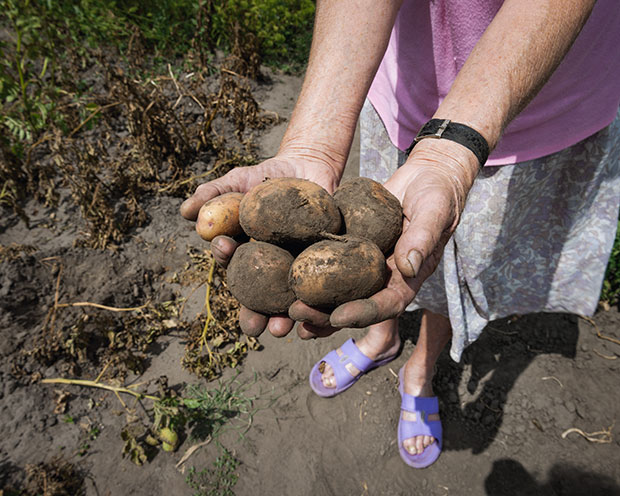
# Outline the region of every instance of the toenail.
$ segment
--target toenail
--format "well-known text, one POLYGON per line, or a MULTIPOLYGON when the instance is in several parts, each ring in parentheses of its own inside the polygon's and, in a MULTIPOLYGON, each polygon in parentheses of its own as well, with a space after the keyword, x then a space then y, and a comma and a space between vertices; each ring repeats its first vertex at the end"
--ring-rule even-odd
POLYGON ((321 374, 324 373, 326 364, 326 362, 322 361, 319 365, 318 369, 321 374))

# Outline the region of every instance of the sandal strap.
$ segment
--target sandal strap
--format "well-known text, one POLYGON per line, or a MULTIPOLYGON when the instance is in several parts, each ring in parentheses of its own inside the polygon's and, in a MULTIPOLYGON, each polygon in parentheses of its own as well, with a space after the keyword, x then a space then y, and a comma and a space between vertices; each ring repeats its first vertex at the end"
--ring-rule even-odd
POLYGON ((401 415, 398 426, 398 437, 401 444, 403 440, 422 435, 427 435, 435 438, 440 448, 442 445, 442 434, 443 430, 441 420, 428 421, 426 418, 422 419, 422 413, 427 413, 423 411, 416 412, 416 420, 404 420, 401 415))
POLYGON ((357 378, 348 371, 346 367, 349 362, 360 371, 360 375, 366 372, 372 368, 376 367, 376 362, 364 355, 355 344, 351 337, 340 348, 342 355, 338 354, 337 350, 330 351, 322 360, 329 364, 332 368, 337 385, 342 386, 351 382, 357 378))
POLYGON ((331 366, 336 382, 337 387, 341 387, 349 383, 356 378, 347 370, 346 365, 350 360, 341 361, 341 359, 346 355, 339 356, 336 350, 331 350, 322 360, 331 366))
POLYGON ((347 356, 349 360, 360 372, 365 372, 376 366, 376 362, 371 359, 362 353, 354 342, 352 338, 351 338, 342 344, 340 348, 343 354, 339 359, 343 364, 347 362, 347 356))
POLYGON ((413 413, 424 412, 425 416, 439 413, 439 405, 437 396, 431 397, 417 397, 404 393, 402 396, 401 405, 401 409, 413 413))

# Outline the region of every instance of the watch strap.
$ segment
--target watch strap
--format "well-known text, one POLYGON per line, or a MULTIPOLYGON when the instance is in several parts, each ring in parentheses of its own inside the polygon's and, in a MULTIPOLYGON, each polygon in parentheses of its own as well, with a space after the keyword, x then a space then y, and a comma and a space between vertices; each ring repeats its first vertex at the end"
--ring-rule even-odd
POLYGON ((454 122, 448 119, 431 119, 422 127, 411 145, 406 151, 407 156, 418 142, 425 138, 440 139, 447 139, 458 143, 464 146, 473 152, 478 159, 481 167, 485 164, 489 154, 489 145, 483 136, 477 131, 466 125, 454 122))

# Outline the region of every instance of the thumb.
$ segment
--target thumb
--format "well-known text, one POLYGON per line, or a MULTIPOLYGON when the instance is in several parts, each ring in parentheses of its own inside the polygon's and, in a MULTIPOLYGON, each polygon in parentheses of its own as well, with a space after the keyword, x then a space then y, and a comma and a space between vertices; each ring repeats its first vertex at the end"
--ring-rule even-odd
POLYGON ((426 277, 433 271, 440 258, 444 246, 450 236, 450 227, 453 223, 448 208, 438 208, 430 202, 413 209, 416 213, 410 217, 409 223, 405 222, 405 228, 394 249, 394 259, 399 272, 405 277, 410 278, 419 277, 422 268, 428 266, 424 262, 428 260, 433 266, 428 268, 430 273, 426 277))
POLYGON ((198 186, 192 196, 183 202, 180 208, 180 212, 183 217, 189 220, 196 220, 200 209, 205 203, 212 199, 225 193, 236 192, 245 193, 254 185, 259 183, 266 178, 263 173, 257 166, 249 167, 234 168, 221 177, 198 186))
POLYGON ((218 196, 228 192, 239 191, 235 187, 234 183, 227 178, 226 175, 222 177, 210 182, 199 185, 193 195, 182 203, 180 210, 181 215, 186 219, 191 220, 196 220, 200 209, 206 202, 218 196))

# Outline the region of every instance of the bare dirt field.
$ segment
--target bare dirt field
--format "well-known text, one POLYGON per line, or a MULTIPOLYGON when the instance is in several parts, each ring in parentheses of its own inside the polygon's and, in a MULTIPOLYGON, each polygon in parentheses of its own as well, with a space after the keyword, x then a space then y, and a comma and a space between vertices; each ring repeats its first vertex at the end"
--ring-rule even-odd
MULTIPOLYGON (((307 378, 312 365, 324 354, 361 330, 345 330, 324 340, 302 341, 294 334, 280 340, 264 334, 255 342, 241 338, 243 350, 228 355, 234 368, 222 366, 213 382, 192 374, 181 365, 197 323, 203 325, 207 270, 196 268, 207 245, 177 213, 182 197, 162 194, 146 199, 147 220, 111 249, 100 250, 74 244, 84 233, 76 209, 62 199, 69 193, 61 191, 59 207, 53 210, 31 201, 26 207, 30 228, 16 215, 5 215, 0 222, 0 246, 5 247, 0 266, 0 494, 26 494, 26 484, 50 487, 52 469, 65 478, 64 490, 44 494, 129 495, 371 495, 496 496, 539 495, 620 496, 620 313, 617 308, 598 312, 591 320, 564 314, 521 315, 492 323, 456 364, 445 353, 438 363, 435 381, 444 429, 444 453, 430 469, 412 470, 400 460, 395 439, 400 404, 396 374, 415 345, 419 318, 414 312, 400 319, 405 346, 399 359, 363 377, 353 388, 333 399, 321 399, 312 393, 307 378), (58 378, 96 381, 153 395, 182 396, 188 383, 208 390, 233 391, 239 396, 216 439, 214 423, 201 437, 190 421, 180 432, 180 446, 172 453, 155 446, 140 467, 131 460, 140 456, 137 418, 154 420, 153 401, 95 387, 41 382, 58 378), (213 469, 213 461, 224 452, 236 460, 229 471, 213 469), (192 465, 198 471, 211 466, 204 483, 186 483, 192 465), (126 363, 125 373, 110 377, 107 363, 126 363), (124 331, 137 318, 141 337, 124 331), (202 444, 184 463, 178 464, 189 448, 202 444), (62 306, 76 301, 106 306, 62 306), (49 341, 55 330, 62 333, 63 341, 49 341)), ((300 87, 300 77, 273 74, 254 89, 262 109, 288 118, 300 87)), ((256 132, 262 158, 275 154, 286 122, 256 132)), ((215 292, 223 282, 217 271, 211 285, 215 292)), ((209 169, 206 164, 191 164, 197 174, 209 169)), ((354 157, 346 174, 355 175, 354 157)))

